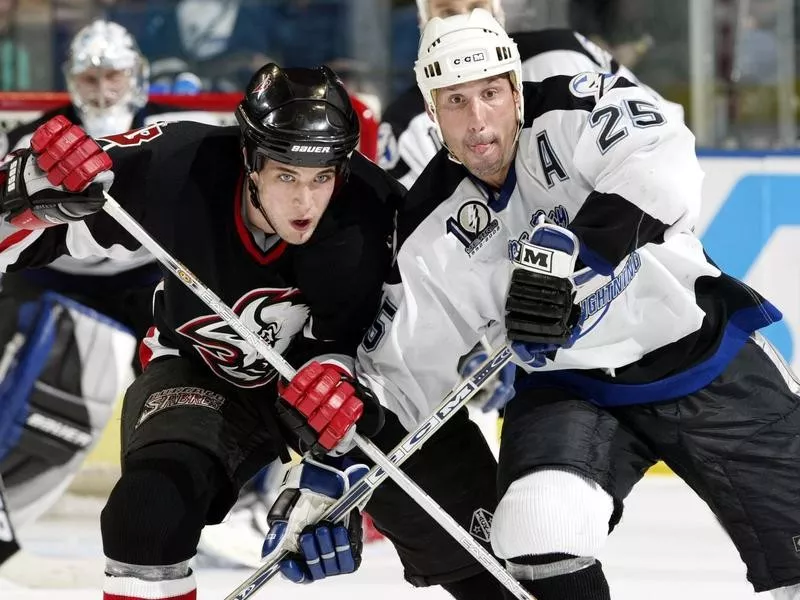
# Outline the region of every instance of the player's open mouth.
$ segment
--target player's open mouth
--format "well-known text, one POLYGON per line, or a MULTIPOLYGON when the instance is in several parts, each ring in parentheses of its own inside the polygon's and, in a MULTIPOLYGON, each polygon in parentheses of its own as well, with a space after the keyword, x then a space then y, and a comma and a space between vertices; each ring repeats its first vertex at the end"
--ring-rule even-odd
POLYGON ((297 219, 291 221, 292 226, 296 229, 302 231, 307 229, 311 224, 311 219, 297 219))

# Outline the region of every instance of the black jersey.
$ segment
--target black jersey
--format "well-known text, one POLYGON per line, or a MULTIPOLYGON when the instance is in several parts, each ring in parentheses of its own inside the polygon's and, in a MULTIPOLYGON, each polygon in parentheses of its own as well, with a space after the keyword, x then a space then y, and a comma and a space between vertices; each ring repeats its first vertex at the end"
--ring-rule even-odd
MULTIPOLYGON (((279 241, 264 252, 255 241, 242 216, 244 170, 237 127, 217 127, 189 122, 164 123, 98 140, 113 160, 114 181, 109 193, 166 249, 218 295, 249 326, 296 366, 317 355, 335 353, 352 355, 375 313, 383 280, 390 263, 394 211, 405 189, 359 153, 354 153, 348 179, 339 186, 309 242, 298 247, 279 241)), ((142 347, 144 362, 162 356, 179 355, 199 358, 218 376, 246 389, 261 386, 274 379, 274 370, 229 327, 173 275, 166 273, 154 296, 155 325, 142 347)), ((0 223, 0 265, 5 271, 46 264, 60 255, 134 258, 147 252, 108 215, 102 211, 78 223, 34 231, 17 230, 7 222, 0 223)))
MULTIPOLYGON (((31 137, 38 127, 56 116, 64 116, 72 123, 81 125, 82 121, 73 104, 67 104, 45 112, 35 119, 25 123, 5 133, 0 132, 0 157, 4 156, 7 152, 27 146, 31 137)), ((203 118, 197 118, 200 114, 196 111, 187 112, 178 107, 148 101, 145 106, 135 113, 131 125, 131 129, 136 129, 151 124, 156 121, 172 120, 185 115, 183 113, 192 115, 192 120, 207 121, 203 118)))

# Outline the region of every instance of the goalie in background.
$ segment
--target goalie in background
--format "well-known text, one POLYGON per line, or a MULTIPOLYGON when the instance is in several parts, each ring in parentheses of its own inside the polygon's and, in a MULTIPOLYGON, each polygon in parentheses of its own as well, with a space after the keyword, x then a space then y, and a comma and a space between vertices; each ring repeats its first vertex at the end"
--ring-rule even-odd
MULTIPOLYGON (((12 521, 17 528, 31 522, 54 504, 75 476, 85 456, 98 439, 124 389, 131 380, 137 339, 142 339, 152 321, 150 303, 155 286, 161 278, 160 270, 149 256, 131 260, 99 260, 64 257, 41 269, 22 269, 6 272, 0 281, 0 346, 3 358, 0 373, 0 464, 12 521)), ((37 127, 59 114, 99 135, 123 132, 165 112, 165 108, 147 101, 148 67, 131 35, 118 24, 99 20, 83 28, 74 38, 64 67, 72 102, 2 135, 3 148, 25 148, 37 127)), ((38 260, 32 260, 29 267, 43 266, 38 260)))
MULTIPOLYGON (((84 459, 113 414, 113 408, 139 367, 135 349, 152 324, 152 295, 162 275, 159 267, 147 253, 135 257, 107 258, 62 256, 46 266, 34 255, 26 267, 8 271, 0 281, 0 354, 0 474, 5 484, 11 518, 16 528, 27 525, 54 504, 76 475, 84 459)), ((97 137, 119 133, 157 121, 191 116, 192 120, 212 120, 208 113, 190 112, 148 101, 148 64, 128 30, 113 22, 97 20, 82 28, 72 40, 64 67, 71 102, 0 136, 2 148, 25 149, 35 129, 59 114, 97 137)), ((5 160, 13 160, 13 151, 5 160)))

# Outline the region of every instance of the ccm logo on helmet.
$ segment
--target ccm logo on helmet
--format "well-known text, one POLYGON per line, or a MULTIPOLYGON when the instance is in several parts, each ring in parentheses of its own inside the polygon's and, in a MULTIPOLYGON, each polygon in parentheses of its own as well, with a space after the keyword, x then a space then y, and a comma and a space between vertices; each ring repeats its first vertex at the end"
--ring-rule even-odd
POLYGON ((326 146, 318 146, 298 145, 294 145, 291 149, 292 152, 318 153, 325 153, 330 151, 330 147, 326 146))
POLYGON ((452 59, 452 64, 455 66, 468 66, 471 64, 484 61, 486 60, 486 53, 482 51, 472 52, 469 54, 463 56, 459 56, 452 59))

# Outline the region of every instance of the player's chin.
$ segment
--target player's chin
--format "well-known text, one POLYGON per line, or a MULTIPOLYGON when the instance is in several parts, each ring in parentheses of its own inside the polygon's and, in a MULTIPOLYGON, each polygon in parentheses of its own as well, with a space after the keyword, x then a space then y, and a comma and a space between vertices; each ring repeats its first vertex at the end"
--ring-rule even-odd
POLYGON ((315 219, 306 219, 302 220, 294 220, 289 222, 282 233, 281 237, 289 244, 300 245, 306 243, 312 236, 316 228, 318 221, 315 219))

